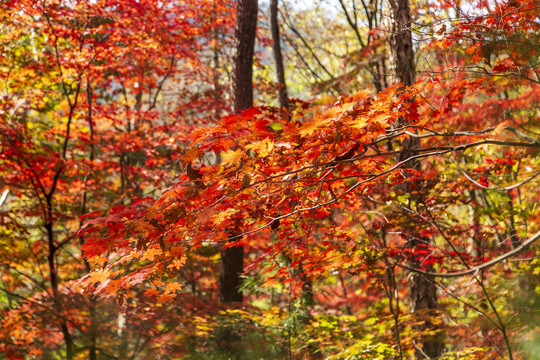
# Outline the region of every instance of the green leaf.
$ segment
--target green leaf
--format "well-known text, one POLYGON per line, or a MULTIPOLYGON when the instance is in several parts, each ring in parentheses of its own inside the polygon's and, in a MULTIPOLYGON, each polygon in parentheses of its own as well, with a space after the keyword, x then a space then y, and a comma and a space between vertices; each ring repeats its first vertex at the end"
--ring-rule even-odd
POLYGON ((284 128, 282 128, 282 124, 278 122, 277 122, 270 124, 269 127, 274 130, 276 131, 280 131, 284 128))

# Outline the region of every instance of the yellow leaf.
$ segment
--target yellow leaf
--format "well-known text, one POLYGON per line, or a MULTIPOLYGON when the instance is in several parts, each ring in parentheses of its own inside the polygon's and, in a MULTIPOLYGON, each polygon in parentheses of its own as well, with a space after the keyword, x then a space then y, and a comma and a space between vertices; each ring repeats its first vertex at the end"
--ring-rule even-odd
POLYGON ((266 157, 272 151, 274 147, 274 143, 273 140, 269 139, 263 139, 265 140, 255 142, 247 145, 245 147, 246 149, 255 151, 259 156, 260 157, 266 157))
POLYGON ((101 269, 93 271, 89 274, 87 281, 91 284, 96 284, 97 282, 101 282, 101 283, 105 282, 108 278, 110 274, 110 271, 106 269, 101 269))
POLYGON ((371 93, 371 91, 369 90, 362 90, 358 92, 351 96, 350 100, 355 101, 359 101, 370 97, 371 93))
POLYGON ((358 117, 360 118, 352 119, 351 123, 351 127, 361 130, 362 129, 367 125, 367 119, 364 117, 358 117))
POLYGON ((239 163, 242 158, 244 154, 244 152, 240 149, 236 150, 229 150, 221 153, 222 163, 220 164, 224 165, 233 164, 239 163))
POLYGON ((231 208, 229 208, 212 216, 212 219, 215 224, 220 224, 226 220, 232 218, 237 212, 238 214, 238 210, 231 208))
POLYGON ((369 119, 373 122, 376 122, 380 124, 386 124, 387 122, 392 116, 386 113, 380 113, 374 116, 369 119))
POLYGON ((300 135, 304 137, 304 136, 308 136, 315 132, 318 129, 319 125, 319 124, 313 121, 311 122, 309 122, 301 127, 299 130, 300 135))

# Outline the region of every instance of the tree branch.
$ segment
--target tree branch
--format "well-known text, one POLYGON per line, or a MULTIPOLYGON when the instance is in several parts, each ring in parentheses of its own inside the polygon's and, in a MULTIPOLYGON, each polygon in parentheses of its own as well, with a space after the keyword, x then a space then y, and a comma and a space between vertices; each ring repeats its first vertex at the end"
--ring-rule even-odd
POLYGON ((522 252, 527 249, 529 245, 533 244, 534 242, 540 238, 540 231, 525 241, 519 246, 512 250, 496 258, 482 264, 463 271, 452 273, 442 273, 428 272, 413 268, 403 264, 395 263, 398 266, 413 272, 434 277, 448 278, 459 277, 472 274, 475 274, 482 270, 497 264, 508 258, 518 254, 522 252))

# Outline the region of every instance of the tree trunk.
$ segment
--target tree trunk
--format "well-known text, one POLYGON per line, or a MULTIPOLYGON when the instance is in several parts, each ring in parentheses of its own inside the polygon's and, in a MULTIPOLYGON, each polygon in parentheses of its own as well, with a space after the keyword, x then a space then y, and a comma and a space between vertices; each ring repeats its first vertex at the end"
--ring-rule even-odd
POLYGON ((279 89, 279 104, 280 108, 289 109, 287 89, 285 78, 283 60, 280 40, 280 36, 278 20, 278 0, 271 0, 270 5, 270 15, 269 13, 271 33, 273 41, 273 52, 276 65, 276 72, 279 89))
MULTIPOLYGON (((90 140, 90 145, 89 162, 91 169, 85 177, 84 180, 84 190, 81 202, 81 216, 87 213, 87 205, 88 197, 87 186, 92 170, 92 164, 95 159, 94 133, 92 105, 92 89, 90 83, 90 79, 88 76, 87 81, 86 91, 88 110, 88 125, 90 140)), ((89 342, 88 349, 89 351, 88 360, 97 360, 97 340, 96 317, 96 311, 97 301, 93 296, 89 301, 89 321, 88 332, 89 342)), ((83 261, 87 275, 91 270, 91 266, 87 259, 83 255, 83 261)), ((81 248, 85 243, 84 239, 81 235, 79 238, 81 248)), ((80 219, 79 228, 82 228, 83 224, 83 220, 80 219)))
MULTIPOLYGON (((235 32, 235 44, 236 52, 234 58, 232 78, 232 91, 233 111, 236 113, 243 111, 253 106, 253 61, 258 9, 258 0, 238 0, 237 5, 237 14, 235 32)), ((243 271, 243 264, 244 252, 243 247, 238 246, 228 248, 221 251, 219 290, 219 298, 223 303, 240 302, 243 300, 243 295, 239 288, 241 281, 240 277, 243 271)))
POLYGON ((225 303, 234 302, 242 302, 243 298, 243 295, 239 288, 241 284, 241 280, 240 276, 243 271, 243 265, 244 249, 240 245, 222 250, 221 253, 219 290, 220 300, 225 303))
MULTIPOLYGON (((390 2, 393 12, 394 20, 391 41, 394 54, 396 77, 402 85, 402 91, 405 91, 405 87, 414 84, 416 78, 414 52, 412 40, 410 8, 409 0, 391 0, 390 2)), ((424 332, 437 330, 431 320, 436 314, 438 306, 436 285, 432 277, 422 274, 414 273, 410 278, 410 297, 413 312, 424 320, 423 324, 417 327, 417 331, 424 332)), ((437 359, 444 353, 444 344, 441 333, 433 335, 425 335, 421 336, 422 345, 417 348, 416 359, 437 359)), ((419 144, 419 139, 410 137, 402 142, 402 152, 397 160, 402 161, 416 155, 419 144)), ((417 236, 409 242, 408 246, 416 248, 423 244, 428 244, 432 241, 428 238, 417 236)), ((417 161, 410 161, 406 165, 411 168, 419 169, 421 164, 417 161)), ((407 118, 401 118, 396 126, 401 127, 407 125, 407 118)), ((412 184, 406 183, 403 190, 410 193, 412 184)), ((417 268, 421 265, 416 262, 410 265, 417 268)))
POLYGON ((237 0, 237 15, 235 31, 235 46, 236 50, 233 62, 232 85, 232 91, 233 111, 236 113, 243 111, 253 106, 253 84, 252 80, 253 76, 253 60, 258 8, 258 0, 237 0))
POLYGON ((411 22, 409 0, 391 0, 390 3, 392 7, 394 19, 391 39, 392 43, 392 49, 394 53, 395 69, 397 79, 406 86, 412 85, 416 79, 414 52, 412 41, 411 22))
POLYGON ((59 281, 55 261, 55 256, 57 248, 54 242, 54 236, 52 218, 52 208, 50 198, 47 199, 48 211, 47 222, 45 225, 45 229, 47 234, 48 246, 48 255, 47 257, 49 269, 49 273, 53 299, 54 306, 59 318, 59 323, 60 327, 66 347, 66 360, 72 360, 74 355, 75 346, 66 320, 63 316, 63 306, 61 302, 60 295, 58 288, 59 281))

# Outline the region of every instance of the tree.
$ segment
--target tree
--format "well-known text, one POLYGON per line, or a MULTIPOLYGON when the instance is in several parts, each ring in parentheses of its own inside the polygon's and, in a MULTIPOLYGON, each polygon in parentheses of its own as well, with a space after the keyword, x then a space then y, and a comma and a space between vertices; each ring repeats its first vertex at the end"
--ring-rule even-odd
MULTIPOLYGON (((253 107, 253 60, 256 28, 257 24, 258 3, 257 0, 242 0, 237 3, 237 10, 235 38, 235 43, 236 53, 233 61, 234 67, 232 81, 232 90, 233 112, 238 113, 253 107)), ((220 298, 224 303, 233 302, 241 302, 243 297, 240 289, 241 281, 240 277, 243 271, 243 264, 244 250, 242 246, 235 246, 227 247, 227 244, 221 254, 220 286, 219 287, 220 298)))
POLYGON ((280 107, 288 110, 289 106, 288 101, 287 88, 285 78, 283 59, 281 47, 281 42, 278 18, 278 0, 271 0, 269 10, 270 25, 272 38, 273 42, 272 46, 276 68, 276 73, 279 90, 279 105, 280 107))
MULTIPOLYGON (((76 236, 82 224, 79 216, 137 200, 172 182, 178 167, 176 153, 191 125, 178 120, 180 102, 170 102, 164 95, 194 79, 203 84, 208 69, 199 58, 205 38, 196 37, 209 27, 207 20, 211 12, 216 22, 210 25, 217 29, 229 23, 230 5, 208 1, 197 2, 197 11, 174 2, 147 1, 130 4, 122 1, 94 2, 56 2, 10 1, 0 6, 3 21, 1 71, 3 89, 1 106, 3 113, 0 123, 1 143, 2 184, 11 194, 1 213, 2 290, 1 309, 4 321, 0 335, 0 348, 9 356, 39 356, 71 359, 86 356, 90 359, 106 356, 130 357, 150 349, 166 331, 156 329, 172 316, 160 311, 151 316, 134 310, 147 305, 150 299, 135 296, 118 305, 113 299, 84 298, 76 279, 86 275, 95 264, 82 258, 79 249, 93 248, 92 238, 76 236), (145 333, 142 323, 154 329, 145 333), (181 66, 190 61, 191 67, 181 66)), ((214 109, 206 104, 205 111, 213 113, 214 109)))
MULTIPOLYGON (((445 352, 441 334, 437 333, 441 329, 435 329, 429 317, 435 316, 438 308, 437 297, 437 289, 434 279, 428 275, 417 273, 412 273, 410 281, 411 285, 410 294, 413 312, 422 314, 424 323, 417 328, 423 332, 429 330, 435 333, 424 337, 422 347, 417 348, 416 358, 421 359, 425 357, 432 358, 439 358, 445 352)), ((412 39, 410 7, 409 0, 391 0, 390 4, 393 12, 393 29, 391 39, 396 75, 401 87, 400 91, 405 91, 407 86, 412 86, 416 80, 415 58, 412 39)), ((397 161, 404 164, 404 168, 420 171, 422 167, 419 161, 414 160, 419 154, 420 142, 418 138, 412 136, 402 142, 402 151, 397 157, 397 161)), ((414 234, 409 241, 409 247, 414 248, 421 248, 431 243, 430 239, 419 234, 414 234)), ((410 182, 402 186, 405 193, 414 194, 414 188, 420 185, 410 182)), ((397 119, 396 128, 406 128, 410 120, 406 117, 397 119)), ((422 194, 411 196, 410 202, 421 202, 422 194)), ((422 262, 413 262, 412 267, 417 268, 422 266, 422 262)), ((414 103, 414 98, 407 100, 414 103)), ((432 270, 432 265, 427 268, 432 270)))

